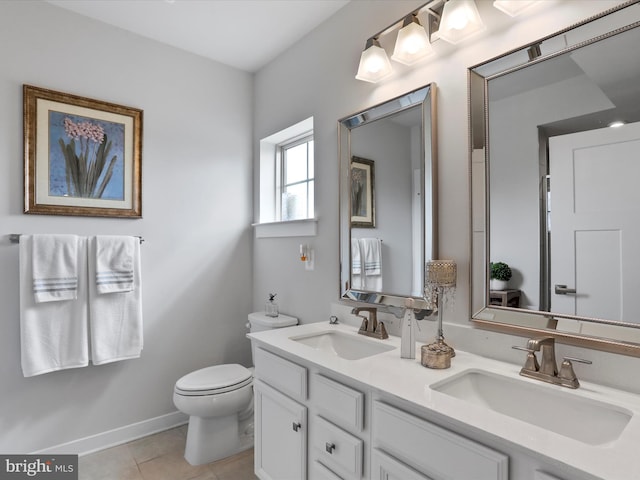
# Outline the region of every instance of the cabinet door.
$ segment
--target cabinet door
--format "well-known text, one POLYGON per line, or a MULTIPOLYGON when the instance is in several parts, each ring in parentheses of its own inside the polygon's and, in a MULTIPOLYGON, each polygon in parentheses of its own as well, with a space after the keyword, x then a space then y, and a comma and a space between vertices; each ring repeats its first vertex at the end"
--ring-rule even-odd
POLYGON ((436 480, 508 480, 508 457, 503 454, 392 406, 376 400, 373 405, 373 446, 400 460, 418 471, 423 472, 436 480))
POLYGON ((307 424, 307 409, 259 380, 254 380, 255 402, 255 473, 261 480, 306 480, 307 424))
POLYGON ((372 456, 372 469, 371 478, 373 480, 431 480, 431 479, 419 473, 400 462, 385 454, 377 449, 373 449, 372 456))

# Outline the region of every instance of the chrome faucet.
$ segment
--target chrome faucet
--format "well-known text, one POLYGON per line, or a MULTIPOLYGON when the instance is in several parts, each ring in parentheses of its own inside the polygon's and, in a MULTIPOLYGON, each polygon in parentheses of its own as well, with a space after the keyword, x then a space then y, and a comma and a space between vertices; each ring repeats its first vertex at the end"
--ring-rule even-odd
POLYGON ((558 372, 555 354, 555 339, 552 337, 531 338, 527 343, 527 347, 513 346, 514 349, 523 350, 528 352, 527 358, 524 365, 520 371, 520 375, 531 378, 537 379, 542 381, 575 389, 579 387, 579 382, 573 369, 572 361, 588 364, 592 361, 571 357, 563 357, 563 361, 561 367, 560 372, 558 372), (540 364, 535 353, 540 351, 541 359, 540 364))
POLYGON ((385 339, 389 337, 383 322, 377 322, 377 310, 373 307, 357 307, 352 309, 351 313, 362 319, 362 322, 358 334, 364 335, 380 339, 385 339), (368 319, 365 315, 360 315, 361 312, 368 312, 369 314, 368 319))

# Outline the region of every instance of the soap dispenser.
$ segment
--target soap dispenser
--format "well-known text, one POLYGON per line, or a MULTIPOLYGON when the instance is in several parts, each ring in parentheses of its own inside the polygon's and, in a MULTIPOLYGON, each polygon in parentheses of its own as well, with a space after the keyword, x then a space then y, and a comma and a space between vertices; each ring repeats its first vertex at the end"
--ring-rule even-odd
POLYGON ((269 293, 269 298, 265 305, 265 315, 269 317, 278 317, 279 314, 278 305, 275 301, 275 298, 277 294, 271 293, 269 293))
POLYGON ((416 336, 415 329, 417 321, 414 314, 414 300, 410 298, 405 301, 405 310, 401 326, 401 358, 410 359, 415 359, 415 341, 416 336))

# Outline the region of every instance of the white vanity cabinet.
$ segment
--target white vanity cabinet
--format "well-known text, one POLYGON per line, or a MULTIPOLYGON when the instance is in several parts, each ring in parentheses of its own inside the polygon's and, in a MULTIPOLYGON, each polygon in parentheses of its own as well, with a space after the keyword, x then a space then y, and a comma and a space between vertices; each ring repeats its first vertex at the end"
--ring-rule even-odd
MULTIPOLYGON (((640 468, 636 439, 640 433, 638 395, 584 382, 582 389, 568 395, 557 386, 541 386, 563 396, 564 401, 572 401, 572 395, 582 397, 579 405, 592 398, 598 404, 612 395, 611 409, 632 417, 617 440, 603 444, 591 444, 589 439, 573 438, 493 410, 482 405, 443 393, 444 382, 476 372, 512 379, 516 388, 525 384, 535 386, 534 380, 518 378, 519 366, 458 350, 449 370, 434 370, 422 367, 418 359, 400 358, 401 338, 391 336, 383 341, 359 338, 357 326, 310 323, 294 327, 248 334, 254 348, 256 387, 256 473, 261 480, 619 480, 635 479, 640 468), (347 342, 341 340, 352 340, 361 351, 371 343, 391 347, 387 352, 369 349, 369 356, 353 359, 340 350, 347 342), (310 342, 313 337, 329 342, 329 346, 310 342), (283 464, 291 469, 278 474, 283 464)), ((533 413, 544 405, 524 401, 521 408, 533 413)), ((586 415, 588 425, 594 415, 586 415)))
MULTIPOLYGON (((338 362, 321 362, 321 358, 312 360, 266 344, 257 344, 255 350, 255 473, 262 480, 604 480, 517 445, 477 428, 473 428, 404 398, 394 389, 381 389, 362 380, 366 375, 356 376, 360 370, 349 371, 338 362)), ((410 370, 414 366, 405 361, 400 367, 410 370)))
POLYGON ((307 409, 304 403, 307 397, 307 369, 261 348, 256 348, 254 353, 255 367, 254 394, 255 416, 255 473, 262 480, 307 480, 307 446, 308 432, 307 409))

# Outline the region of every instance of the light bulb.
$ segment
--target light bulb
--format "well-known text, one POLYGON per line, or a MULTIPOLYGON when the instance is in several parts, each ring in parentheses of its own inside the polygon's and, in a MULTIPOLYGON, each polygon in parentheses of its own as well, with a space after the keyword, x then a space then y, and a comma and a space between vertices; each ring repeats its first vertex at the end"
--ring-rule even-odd
POLYGON ((481 19, 476 6, 474 0, 449 0, 444 4, 438 33, 438 37, 452 44, 456 44, 477 33, 485 29, 485 27, 481 19))
POLYGON ((367 43, 367 47, 362 53, 357 74, 355 78, 359 80, 375 83, 387 77, 392 74, 392 67, 385 51, 375 39, 370 39, 367 43))
POLYGON ((402 63, 406 65, 411 65, 419 61, 429 55, 433 53, 430 41, 426 32, 415 17, 411 14, 411 18, 405 19, 405 25, 398 33, 393 54, 391 58, 395 61, 402 63))
POLYGON ((466 11, 460 8, 456 8, 458 9, 453 10, 448 18, 447 25, 448 29, 460 30, 464 29, 468 25, 469 21, 466 11))

